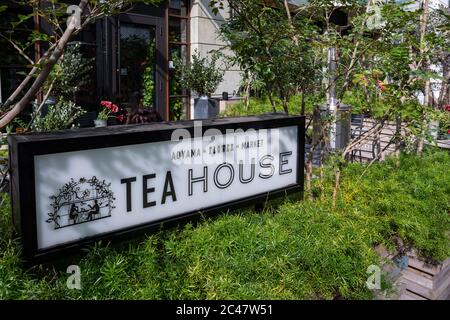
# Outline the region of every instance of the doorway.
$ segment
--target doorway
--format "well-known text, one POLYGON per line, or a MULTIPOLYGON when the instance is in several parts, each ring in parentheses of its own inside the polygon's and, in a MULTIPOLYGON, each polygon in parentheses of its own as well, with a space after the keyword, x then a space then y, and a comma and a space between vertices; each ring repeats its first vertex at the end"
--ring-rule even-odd
POLYGON ((118 54, 116 71, 118 100, 121 105, 129 110, 133 110, 139 107, 147 108, 152 107, 156 109, 164 119, 166 116, 166 83, 165 78, 166 72, 165 68, 166 64, 165 43, 163 35, 163 19, 157 17, 135 14, 120 14, 117 29, 117 48, 118 54))

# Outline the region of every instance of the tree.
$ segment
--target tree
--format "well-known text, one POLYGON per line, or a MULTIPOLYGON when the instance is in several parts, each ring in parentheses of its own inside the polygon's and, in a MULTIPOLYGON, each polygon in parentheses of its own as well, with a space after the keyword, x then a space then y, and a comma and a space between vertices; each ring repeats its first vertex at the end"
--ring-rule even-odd
POLYGON ((190 63, 184 64, 179 57, 175 57, 174 62, 176 70, 178 70, 179 81, 182 86, 195 92, 199 97, 204 96, 210 97, 215 91, 223 79, 224 71, 220 70, 217 65, 218 55, 214 52, 211 57, 201 57, 199 51, 195 50, 192 56, 192 60, 190 63))
MULTIPOLYGON (((401 137, 400 122, 406 123, 411 137, 420 142, 417 150, 420 154, 423 144, 423 140, 427 135, 429 119, 442 98, 433 97, 430 84, 439 79, 444 89, 448 84, 448 79, 443 78, 439 73, 431 67, 433 63, 440 64, 435 57, 441 57, 449 50, 448 41, 437 28, 430 28, 427 10, 412 10, 408 7, 408 3, 400 4, 389 2, 380 6, 380 11, 384 23, 375 29, 367 28, 367 25, 360 24, 360 30, 364 33, 371 32, 372 36, 368 39, 361 41, 366 43, 367 49, 361 52, 354 70, 352 78, 352 84, 346 87, 348 96, 356 92, 366 99, 359 99, 369 106, 364 108, 383 123, 387 120, 397 121, 396 146, 399 140, 406 140, 406 137, 401 137), (420 104, 419 93, 423 94, 424 102, 420 104)), ((351 42, 342 42, 341 46, 349 51, 354 47, 351 42)), ((377 131, 384 129, 382 124, 377 131)))
MULTIPOLYGON (((312 88, 312 84, 317 80, 316 74, 320 67, 314 51, 314 39, 318 29, 308 21, 307 17, 296 14, 292 16, 287 1, 274 1, 269 4, 256 0, 230 0, 228 3, 234 14, 221 27, 221 35, 228 44, 233 53, 229 58, 232 63, 240 67, 247 79, 261 83, 271 102, 274 113, 275 111, 275 96, 281 100, 284 110, 288 112, 287 102, 292 95, 300 91, 305 93, 312 88)), ((224 5, 221 1, 211 1, 210 5, 216 11, 224 5)))
MULTIPOLYGON (((428 12, 428 0, 422 0, 421 10, 411 10, 408 3, 398 3, 392 0, 385 2, 374 0, 363 1, 349 0, 338 4, 332 0, 313 0, 298 8, 289 8, 287 1, 229 0, 233 15, 222 27, 221 33, 234 53, 233 60, 244 72, 247 78, 255 79, 263 85, 275 108, 273 96, 277 96, 283 101, 298 88, 310 87, 310 91, 323 95, 334 87, 338 101, 353 105, 354 111, 368 114, 377 121, 374 127, 350 143, 340 155, 339 163, 368 140, 379 140, 381 133, 388 121, 397 121, 396 133, 390 142, 400 149, 401 141, 420 140, 426 136, 428 121, 434 109, 443 107, 449 88, 449 15, 444 10, 428 12), (320 72, 327 63, 328 48, 334 48, 337 53, 336 68, 331 72, 320 72), (349 13, 347 25, 335 24, 333 18, 340 10, 349 13), (441 84, 439 97, 434 97, 430 86, 438 80, 441 84), (418 97, 421 91, 426 98, 425 104, 421 104, 418 97), (406 122, 408 126, 407 137, 401 125, 406 122), (442 65, 442 72, 436 71, 433 65, 442 65)), ((327 138, 326 130, 318 130, 311 149, 317 143, 322 144, 327 138)), ((216 10, 222 7, 221 0, 213 0, 209 3, 216 10)), ((315 118, 318 122, 326 125, 334 120, 315 118)), ((378 149, 375 161, 383 155, 382 150, 378 149)), ((307 171, 312 159, 307 159, 307 171)), ((340 173, 336 171, 336 181, 340 173)))
MULTIPOLYGON (((48 48, 37 62, 26 55, 23 44, 15 42, 11 37, 1 34, 2 37, 8 39, 15 49, 31 63, 32 67, 21 83, 6 101, 2 107, 2 113, 0 117, 0 129, 4 128, 8 124, 26 108, 39 92, 48 78, 53 68, 63 54, 65 48, 72 37, 80 32, 87 25, 104 16, 115 14, 126 9, 135 2, 154 3, 158 0, 145 0, 141 1, 131 0, 111 0, 107 1, 97 0, 80 0, 77 7, 71 7, 66 3, 56 0, 47 1, 21 0, 20 4, 31 9, 31 13, 27 15, 18 15, 17 21, 13 23, 10 35, 23 23, 38 16, 47 24, 50 30, 46 33, 37 30, 30 33, 28 47, 38 41, 43 41, 48 43, 48 48), (68 11, 71 14, 69 19, 66 18, 68 11)), ((0 12, 6 10, 7 6, 0 6, 0 12)))

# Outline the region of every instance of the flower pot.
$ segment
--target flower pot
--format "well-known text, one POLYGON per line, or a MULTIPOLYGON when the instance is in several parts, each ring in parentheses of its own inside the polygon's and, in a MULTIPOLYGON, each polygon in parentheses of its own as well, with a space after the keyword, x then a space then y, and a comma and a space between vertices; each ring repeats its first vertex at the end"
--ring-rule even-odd
POLYGON ((429 136, 430 135, 434 141, 438 139, 439 127, 439 121, 430 121, 428 125, 429 136))
POLYGON ((45 102, 40 112, 40 116, 43 117, 44 117, 48 114, 49 108, 50 107, 54 106, 58 103, 58 99, 57 97, 49 96, 45 102))
POLYGON ((96 127, 106 127, 107 125, 107 120, 102 120, 96 119, 98 120, 94 120, 95 126, 96 127))
POLYGON ((201 96, 201 97, 194 100, 194 119, 208 119, 217 117, 219 109, 218 105, 216 100, 212 99, 207 96, 201 96))

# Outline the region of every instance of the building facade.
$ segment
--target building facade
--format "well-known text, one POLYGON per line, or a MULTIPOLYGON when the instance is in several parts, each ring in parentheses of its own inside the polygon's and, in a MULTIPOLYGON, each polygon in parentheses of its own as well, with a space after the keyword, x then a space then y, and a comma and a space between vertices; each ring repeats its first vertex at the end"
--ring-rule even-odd
MULTIPOLYGON (((78 104, 94 111, 100 100, 111 100, 126 108, 132 109, 139 106, 156 108, 160 115, 166 120, 191 119, 193 98, 190 92, 181 88, 173 62, 176 56, 182 61, 189 60, 192 52, 197 49, 202 55, 206 55, 212 50, 223 50, 224 44, 218 37, 218 30, 230 13, 227 7, 216 15, 212 13, 208 5, 208 0, 167 0, 155 5, 135 4, 132 9, 120 14, 100 19, 86 27, 82 32, 71 39, 70 45, 78 44, 86 58, 93 61, 91 85, 86 88, 81 88, 76 98, 78 104)), ((30 66, 14 49, 6 40, 2 39, 0 43, 0 102, 7 99, 30 66)), ((240 79, 239 70, 227 70, 223 82, 213 96, 221 97, 223 92, 227 92, 231 96, 238 91, 240 79)), ((11 19, 18 13, 26 14, 30 11, 11 2, 7 11, 1 13, 0 32, 9 32, 11 19)), ((45 32, 48 28, 37 16, 33 21, 14 31, 14 35, 19 37, 22 31, 24 37, 34 29, 38 28, 45 32)), ((39 43, 27 50, 27 54, 37 60, 45 49, 46 43, 39 43)))

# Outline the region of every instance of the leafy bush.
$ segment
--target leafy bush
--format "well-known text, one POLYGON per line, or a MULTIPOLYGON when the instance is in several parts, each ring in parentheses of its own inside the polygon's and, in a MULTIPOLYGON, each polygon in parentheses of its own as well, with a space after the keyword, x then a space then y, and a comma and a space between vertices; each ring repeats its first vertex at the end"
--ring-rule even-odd
POLYGON ((150 61, 145 61, 145 66, 143 74, 143 102, 145 107, 154 107, 155 82, 154 81, 154 63, 152 63, 155 56, 156 42, 152 41, 148 44, 147 51, 147 58, 150 61))
POLYGON ((126 124, 141 124, 146 123, 159 122, 163 121, 161 116, 155 108, 139 108, 129 113, 126 120, 126 124))
MULTIPOLYGON (((235 104, 229 105, 226 109, 221 115, 226 117, 230 117, 251 115, 255 115, 273 112, 271 104, 267 96, 262 98, 250 98, 248 110, 245 109, 244 101, 241 101, 235 104)), ((290 114, 301 114, 301 95, 293 95, 287 103, 290 114)), ((312 114, 314 106, 319 103, 319 99, 313 96, 309 96, 305 98, 305 114, 312 114)), ((278 112, 283 112, 284 111, 281 100, 275 99, 277 113, 278 112)))
POLYGON ((74 121, 80 116, 86 112, 82 108, 77 106, 74 102, 66 101, 61 99, 54 105, 48 106, 48 113, 44 117, 40 116, 37 116, 32 125, 32 130, 39 132, 46 132, 66 129, 70 128, 74 121))
POLYGON ((47 88, 53 82, 52 94, 55 96, 65 100, 73 101, 76 92, 81 88, 90 84, 90 74, 93 68, 94 59, 86 59, 81 52, 80 44, 75 44, 67 47, 63 57, 54 67, 47 81, 47 88))
POLYGON ((217 64, 218 56, 214 54, 209 58, 202 58, 197 50, 196 50, 192 56, 192 62, 186 65, 182 64, 178 57, 175 61, 176 69, 179 69, 180 77, 180 83, 184 88, 192 90, 200 96, 206 95, 209 96, 213 94, 223 79, 224 73, 222 70, 218 69, 217 64))
MULTIPOLYGON (((403 241, 419 250, 425 258, 441 261, 450 257, 450 155, 446 152, 435 152, 429 151, 424 160, 418 157, 402 155, 401 160, 401 168, 397 167, 395 158, 382 163, 375 164, 366 172, 364 177, 359 179, 365 167, 358 165, 351 165, 342 173, 343 177, 339 205, 341 211, 353 219, 368 219, 372 220, 374 230, 378 230, 378 241, 388 244, 394 236, 400 237, 403 241), (353 215, 349 213, 357 211, 353 215)), ((327 194, 331 194, 331 182, 327 187, 327 194)))
POLYGON ((317 181, 315 188, 323 191, 315 201, 287 201, 279 206, 269 207, 261 214, 246 209, 203 220, 195 226, 188 224, 183 227, 158 232, 143 239, 126 242, 115 246, 95 244, 84 257, 72 256, 53 266, 37 266, 25 272, 20 266, 20 249, 11 227, 10 211, 6 196, 1 196, 5 201, 0 208, 0 299, 217 299, 372 299, 372 292, 366 288, 367 267, 373 264, 379 265, 380 261, 373 247, 381 242, 393 248, 393 238, 398 237, 412 244, 426 257, 440 260, 450 257, 450 216, 450 155, 445 152, 429 152, 421 158, 405 155, 400 158, 400 168, 391 160, 371 166, 361 178, 366 166, 354 163, 343 169, 341 190, 335 209, 331 204, 331 190, 334 181, 331 172, 327 173, 323 181, 317 181), (69 290, 66 286, 66 267, 73 264, 80 265, 82 290, 69 290))

